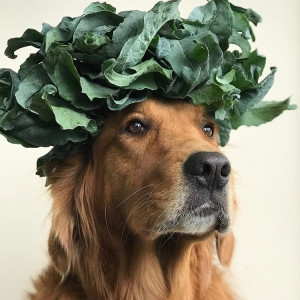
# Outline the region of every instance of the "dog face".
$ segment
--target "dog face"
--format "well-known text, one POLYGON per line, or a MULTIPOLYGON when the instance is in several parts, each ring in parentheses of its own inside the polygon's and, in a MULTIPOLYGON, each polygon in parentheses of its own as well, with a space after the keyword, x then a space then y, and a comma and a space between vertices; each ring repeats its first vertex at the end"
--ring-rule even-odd
POLYGON ((218 147, 217 128, 213 121, 206 116, 203 108, 183 101, 169 103, 161 100, 150 99, 143 102, 132 105, 121 111, 112 113, 107 119, 100 135, 96 139, 93 150, 95 157, 99 156, 102 159, 95 159, 97 166, 96 170, 103 201, 98 206, 118 213, 119 219, 114 221, 123 226, 127 226, 136 234, 147 239, 153 239, 166 234, 180 233, 189 236, 203 237, 212 233, 216 230, 223 232, 227 230, 233 210, 232 183, 230 164, 218 147))

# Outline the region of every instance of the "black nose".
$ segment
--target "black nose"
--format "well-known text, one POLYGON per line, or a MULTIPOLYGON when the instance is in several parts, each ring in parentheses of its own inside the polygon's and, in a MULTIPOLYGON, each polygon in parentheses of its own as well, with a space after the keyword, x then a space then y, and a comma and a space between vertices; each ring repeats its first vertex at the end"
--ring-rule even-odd
POLYGON ((184 164, 184 168, 188 176, 196 177, 197 182, 201 185, 206 187, 219 186, 225 186, 228 182, 231 170, 231 166, 230 163, 226 157, 220 153, 216 152, 199 152, 194 154, 193 154, 188 158, 184 164))

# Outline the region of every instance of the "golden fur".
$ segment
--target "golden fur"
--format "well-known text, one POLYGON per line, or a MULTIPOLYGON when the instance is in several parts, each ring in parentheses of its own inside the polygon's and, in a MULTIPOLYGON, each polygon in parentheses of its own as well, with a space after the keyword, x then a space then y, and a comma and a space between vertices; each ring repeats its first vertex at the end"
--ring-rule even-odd
MULTIPOLYGON (((190 154, 196 151, 205 151, 220 152, 216 135, 212 138, 207 137, 201 130, 201 124, 207 121, 203 108, 181 101, 171 103, 150 99, 138 104, 132 105, 122 111, 109 114, 102 131, 95 141, 63 161, 59 160, 49 166, 49 179, 51 194, 53 199, 52 216, 52 225, 49 240, 49 249, 51 263, 35 282, 35 291, 29 298, 35 300, 165 300, 226 300, 233 299, 231 290, 223 277, 224 270, 213 263, 215 252, 224 268, 229 266, 233 250, 234 240, 231 229, 226 233, 211 232, 202 238, 196 235, 171 235, 167 237, 158 233, 156 225, 161 223, 180 209, 180 196, 183 192, 182 171, 181 166, 190 154), (151 124, 153 130, 143 137, 133 136, 124 133, 124 129, 129 121, 136 118, 146 120, 151 124)), ((236 203, 232 188, 232 175, 228 187, 228 203, 231 220, 236 209, 236 203)))

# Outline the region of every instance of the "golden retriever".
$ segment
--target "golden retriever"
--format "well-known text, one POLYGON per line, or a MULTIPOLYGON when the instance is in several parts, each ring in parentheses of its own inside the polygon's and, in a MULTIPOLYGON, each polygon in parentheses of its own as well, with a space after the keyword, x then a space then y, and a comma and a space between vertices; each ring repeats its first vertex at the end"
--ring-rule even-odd
POLYGON ((131 105, 121 111, 108 113, 102 132, 95 140, 74 155, 50 164, 48 179, 53 200, 52 215, 52 224, 49 241, 50 264, 35 282, 35 291, 29 298, 36 300, 175 300, 233 300, 233 293, 224 277, 231 260, 234 242, 231 225, 237 206, 233 191, 232 175, 229 162, 218 147, 217 126, 206 116, 203 108, 184 101, 153 99, 131 105))

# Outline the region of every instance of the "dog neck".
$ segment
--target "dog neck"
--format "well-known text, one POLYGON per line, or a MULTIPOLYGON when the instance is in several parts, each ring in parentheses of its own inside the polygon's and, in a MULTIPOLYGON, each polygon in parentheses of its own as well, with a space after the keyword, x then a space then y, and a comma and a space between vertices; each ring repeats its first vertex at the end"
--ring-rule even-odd
MULTIPOLYGON (((102 250, 99 256, 103 270, 101 281, 97 283, 101 285, 105 284, 108 287, 109 295, 99 295, 94 299, 121 299, 132 300, 136 299, 145 300, 163 300, 170 299, 174 300, 195 299, 202 299, 207 292, 212 276, 212 244, 214 237, 202 241, 198 241, 179 236, 175 237, 164 237, 149 241, 146 241, 135 236, 129 232, 126 233, 126 239, 114 234, 114 230, 112 228, 109 233, 105 232, 100 236, 109 236, 110 238, 100 242, 102 250)), ((98 292, 100 287, 95 287, 98 292)))

